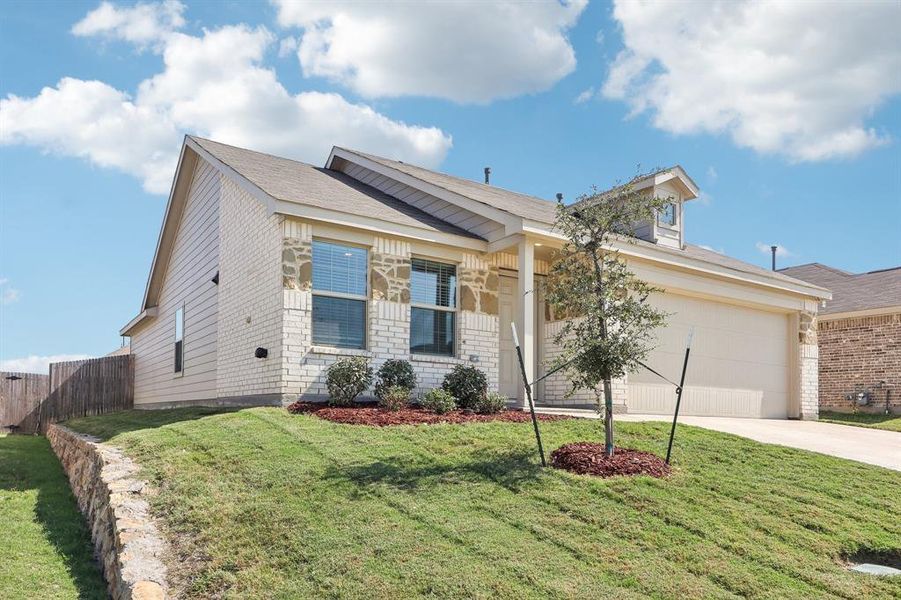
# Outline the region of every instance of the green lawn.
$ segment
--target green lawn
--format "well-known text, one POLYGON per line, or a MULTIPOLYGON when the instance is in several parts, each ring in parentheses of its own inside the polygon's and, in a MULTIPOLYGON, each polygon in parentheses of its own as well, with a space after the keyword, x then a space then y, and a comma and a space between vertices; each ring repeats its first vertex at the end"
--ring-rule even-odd
POLYGON ((856 413, 825 412, 821 412, 819 418, 820 421, 893 431, 901 432, 901 415, 894 414, 894 415, 856 413))
MULTIPOLYGON (((339 425, 273 407, 215 414, 207 409, 123 413, 74 421, 73 426, 111 440, 139 461, 159 492, 152 503, 179 555, 171 564, 190 596, 391 598, 425 596, 469 598, 728 598, 901 597, 901 577, 890 580, 848 572, 840 563, 842 554, 864 548, 901 553, 901 473, 689 427, 680 427, 673 455, 678 470, 668 481, 645 478, 600 480, 537 467, 530 424, 499 423, 382 428, 339 425)), ((667 423, 622 423, 617 426, 619 443, 644 450, 664 451, 667 423)), ((542 424, 546 447, 553 449, 568 441, 599 438, 598 421, 575 420, 542 424)))
POLYGON ((0 436, 0 598, 88 598, 106 599, 106 586, 93 559, 90 536, 61 467, 45 438, 29 436, 0 436))

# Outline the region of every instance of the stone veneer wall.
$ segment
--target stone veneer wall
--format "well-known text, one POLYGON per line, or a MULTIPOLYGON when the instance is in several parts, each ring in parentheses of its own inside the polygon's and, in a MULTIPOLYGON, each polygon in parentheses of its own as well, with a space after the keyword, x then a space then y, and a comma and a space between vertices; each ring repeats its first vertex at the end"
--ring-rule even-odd
POLYGON ((881 380, 886 382, 882 388, 874 390, 874 397, 870 406, 860 407, 863 412, 882 412, 885 408, 887 390, 891 390, 891 412, 901 413, 901 313, 821 321, 818 326, 819 359, 819 408, 826 410, 847 411, 852 409, 852 405, 844 397, 862 388, 874 388, 881 380))
POLYGON ((818 373, 819 353, 817 343, 817 328, 816 313, 802 311, 799 317, 799 352, 798 356, 800 409, 802 419, 809 420, 814 420, 818 418, 819 411, 818 398, 818 373))
POLYGON ((61 425, 53 424, 48 427, 47 436, 66 473, 80 509, 85 516, 89 525, 97 556, 107 582, 110 595, 114 600, 158 600, 169 597, 167 574, 162 558, 168 551, 168 546, 160 535, 149 514, 146 482, 134 478, 139 467, 116 448, 99 443, 96 438, 77 433, 61 425))
MULTIPOLYGON (((410 302, 411 248, 409 242, 377 237, 369 251, 370 283, 368 313, 367 350, 351 350, 313 346, 311 335, 312 319, 311 264, 313 225, 288 218, 284 224, 282 280, 283 308, 283 349, 284 397, 288 400, 299 397, 320 401, 328 396, 325 381, 327 367, 343 356, 367 356, 375 371, 387 359, 409 359, 419 380, 416 394, 440 385, 445 374, 456 364, 474 364, 487 373, 490 389, 497 389, 498 365, 497 269, 487 261, 473 255, 466 255, 457 270, 461 288, 461 300, 458 312, 458 357, 411 355, 409 349, 410 327, 410 302)), ((371 396, 368 390, 362 397, 371 396)))

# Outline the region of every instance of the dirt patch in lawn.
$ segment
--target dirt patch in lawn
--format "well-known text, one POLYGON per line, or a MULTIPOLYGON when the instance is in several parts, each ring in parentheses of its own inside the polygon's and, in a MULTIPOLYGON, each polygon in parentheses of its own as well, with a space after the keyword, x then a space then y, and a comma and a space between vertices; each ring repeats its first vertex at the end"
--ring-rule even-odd
MULTIPOLYGON (((320 418, 338 423, 347 424, 377 426, 430 424, 448 423, 457 424, 479 422, 502 421, 519 423, 532 421, 529 412, 518 410, 507 410, 493 414, 480 414, 459 410, 443 414, 439 414, 420 408, 411 406, 395 411, 390 411, 370 405, 358 405, 351 407, 332 407, 321 403, 303 402, 296 402, 288 406, 288 411, 294 414, 313 414, 320 418)), ((567 416, 539 414, 538 419, 542 421, 556 421, 572 418, 567 416)))
POLYGON ((661 478, 670 474, 670 467, 656 454, 625 448, 616 448, 613 457, 606 456, 604 443, 574 442, 562 446, 551 452, 551 463, 553 467, 585 475, 591 475, 603 477, 645 475, 661 478))

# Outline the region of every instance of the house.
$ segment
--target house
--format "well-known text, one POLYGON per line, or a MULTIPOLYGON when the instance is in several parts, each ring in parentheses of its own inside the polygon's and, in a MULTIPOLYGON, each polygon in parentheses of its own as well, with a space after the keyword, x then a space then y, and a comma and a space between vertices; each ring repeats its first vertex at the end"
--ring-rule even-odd
MULTIPOLYGON (((375 367, 388 358, 410 359, 422 390, 438 386, 454 364, 473 364, 486 372, 491 387, 521 402, 523 397, 509 323, 516 321, 530 379, 536 378, 559 351, 552 340, 561 325, 545 307, 538 285, 562 237, 554 229, 556 203, 349 149, 334 147, 323 168, 190 136, 183 146, 140 312, 120 333, 129 337, 135 360, 135 405, 146 409, 192 403, 271 404, 326 397, 325 369, 341 356, 370 356, 375 367)), ((683 405, 686 414, 816 418, 817 412, 817 353, 814 323, 819 302, 830 297, 826 289, 686 243, 683 206, 700 194, 696 185, 679 166, 641 179, 634 185, 672 199, 672 206, 641 228, 642 240, 617 245, 637 275, 666 291, 652 300, 672 315, 648 364, 673 379, 679 374, 686 336, 693 327, 695 334, 683 405)), ((656 413, 673 410, 673 387, 645 371, 615 382, 617 411, 656 413)), ((566 377, 558 373, 536 388, 538 403, 559 406, 590 406, 594 398, 584 394, 568 397, 566 377)))
POLYGON ((817 336, 820 356, 819 369, 819 405, 821 410, 842 411, 857 409, 867 412, 901 412, 901 267, 855 274, 817 263, 812 263, 783 269, 781 273, 830 289, 834 297, 819 309, 817 336))

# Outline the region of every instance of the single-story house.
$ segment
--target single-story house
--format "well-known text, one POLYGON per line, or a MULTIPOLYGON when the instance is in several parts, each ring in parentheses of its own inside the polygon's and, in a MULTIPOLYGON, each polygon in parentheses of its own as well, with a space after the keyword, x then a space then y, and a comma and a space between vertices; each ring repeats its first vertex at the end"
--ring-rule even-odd
MULTIPOLYGON (((375 368, 387 358, 409 358, 418 376, 419 391, 438 386, 454 364, 473 364, 486 372, 491 387, 519 402, 524 398, 509 324, 516 321, 530 379, 537 377, 557 352, 553 339, 561 324, 545 307, 539 285, 562 238, 555 230, 555 202, 336 146, 322 168, 189 135, 183 146, 140 311, 122 330, 135 357, 135 406, 148 408, 194 403, 277 404, 302 399, 325 399, 325 369, 341 356, 369 356, 375 368)), ((648 365, 677 378, 688 331, 695 331, 683 405, 686 414, 784 418, 817 417, 817 352, 814 320, 820 302, 831 297, 826 289, 686 243, 683 205, 699 195, 698 187, 680 166, 635 181, 635 186, 673 200, 667 210, 640 228, 641 240, 617 245, 637 275, 665 291, 652 300, 672 314, 648 365)), ((674 388, 646 371, 615 382, 617 410, 639 413, 669 412, 674 407, 674 388)), ((567 396, 566 376, 558 373, 536 388, 539 405, 590 406, 594 395, 567 396)))
POLYGON ((834 296, 819 309, 817 333, 819 352, 819 406, 821 410, 838 411, 860 410, 866 412, 901 412, 901 267, 854 274, 816 262, 782 269, 782 273, 830 289, 834 296))

